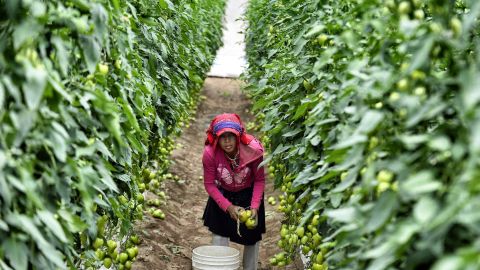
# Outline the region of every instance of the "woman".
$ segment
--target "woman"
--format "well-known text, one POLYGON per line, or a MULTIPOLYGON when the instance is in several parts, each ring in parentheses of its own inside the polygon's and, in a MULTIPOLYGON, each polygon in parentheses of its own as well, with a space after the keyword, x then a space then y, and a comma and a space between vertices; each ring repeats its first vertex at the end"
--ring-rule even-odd
POLYGON ((207 137, 203 154, 204 180, 205 188, 209 196, 203 217, 204 223, 213 234, 212 244, 228 246, 229 240, 244 245, 243 264, 245 270, 252 270, 257 269, 259 243, 265 230, 265 212, 263 200, 265 181, 264 168, 259 166, 263 159, 263 147, 253 136, 246 133, 240 118, 237 114, 224 113, 216 116, 212 121, 207 131, 207 137), (237 228, 239 212, 245 209, 250 209, 253 217, 258 221, 255 228, 247 228, 243 223, 237 228))

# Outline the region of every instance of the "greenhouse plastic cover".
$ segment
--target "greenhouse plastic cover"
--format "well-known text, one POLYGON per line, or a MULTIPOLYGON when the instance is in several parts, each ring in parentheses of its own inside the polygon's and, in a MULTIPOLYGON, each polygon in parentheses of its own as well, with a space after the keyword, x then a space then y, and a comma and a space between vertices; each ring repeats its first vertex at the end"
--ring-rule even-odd
POLYGON ((208 76, 219 77, 230 77, 237 78, 243 71, 247 65, 245 54, 244 31, 245 27, 245 23, 242 18, 244 12, 247 6, 247 0, 229 0, 227 3, 226 11, 224 19, 223 32, 223 45, 217 52, 217 54, 211 69, 208 74, 208 76))

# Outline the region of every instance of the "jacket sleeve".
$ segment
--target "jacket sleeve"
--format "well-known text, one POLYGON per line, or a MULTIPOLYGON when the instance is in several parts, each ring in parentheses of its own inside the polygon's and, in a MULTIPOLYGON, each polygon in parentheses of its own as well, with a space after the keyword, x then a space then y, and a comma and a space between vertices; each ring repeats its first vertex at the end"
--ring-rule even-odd
POLYGON ((251 203, 251 208, 258 209, 259 209, 263 195, 265 187, 265 179, 264 168, 263 166, 259 168, 260 163, 263 161, 263 157, 259 157, 256 161, 252 162, 252 173, 254 178, 253 181, 253 193, 251 203))
POLYGON ((206 149, 203 154, 202 163, 203 161, 204 177, 204 184, 206 192, 207 192, 224 212, 232 203, 224 197, 218 188, 215 182, 216 174, 215 162, 211 152, 210 154, 206 149))

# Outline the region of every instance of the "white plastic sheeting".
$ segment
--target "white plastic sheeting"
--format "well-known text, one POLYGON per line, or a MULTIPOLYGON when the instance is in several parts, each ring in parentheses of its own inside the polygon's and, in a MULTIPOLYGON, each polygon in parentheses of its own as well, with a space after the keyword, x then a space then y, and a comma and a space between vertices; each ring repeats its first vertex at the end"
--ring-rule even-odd
POLYGON ((230 77, 237 78, 243 71, 247 65, 245 54, 244 31, 246 25, 242 18, 246 9, 248 0, 228 0, 223 24, 223 46, 218 51, 214 62, 208 75, 208 76, 219 77, 230 77))

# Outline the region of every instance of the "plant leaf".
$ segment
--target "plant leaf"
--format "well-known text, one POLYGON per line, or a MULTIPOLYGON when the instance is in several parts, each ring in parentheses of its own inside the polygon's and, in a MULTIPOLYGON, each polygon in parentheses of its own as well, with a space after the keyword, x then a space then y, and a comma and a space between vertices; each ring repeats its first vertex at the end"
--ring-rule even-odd
POLYGON ((398 202, 397 194, 390 190, 386 190, 388 191, 383 192, 373 208, 369 219, 365 227, 365 231, 368 233, 372 232, 384 225, 394 212, 398 202))

